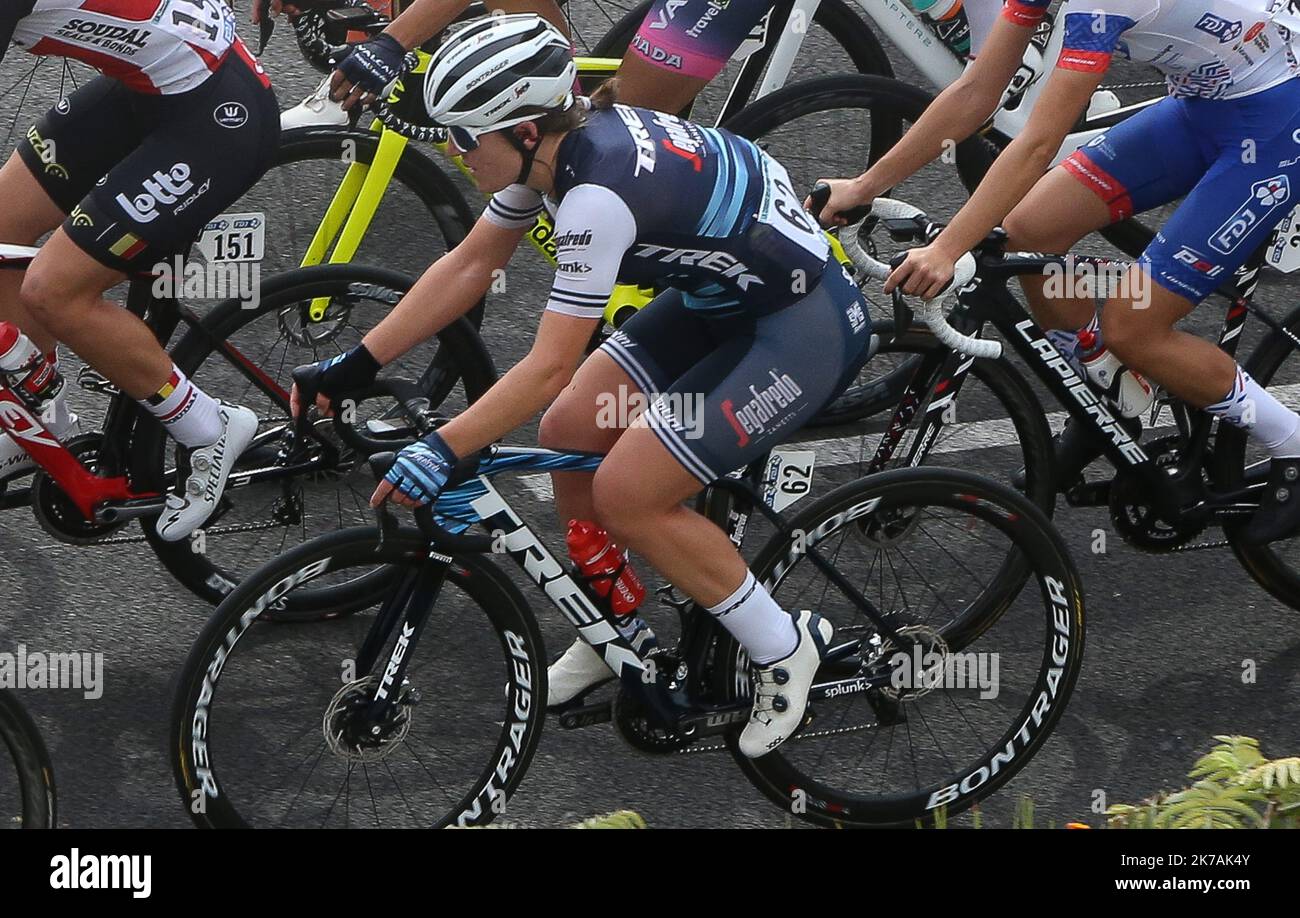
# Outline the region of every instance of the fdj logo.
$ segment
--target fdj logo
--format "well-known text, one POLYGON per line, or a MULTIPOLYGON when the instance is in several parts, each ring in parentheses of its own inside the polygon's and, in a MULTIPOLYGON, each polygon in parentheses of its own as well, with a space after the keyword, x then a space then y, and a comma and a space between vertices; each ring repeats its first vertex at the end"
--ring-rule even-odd
POLYGON ((1251 231, 1258 224, 1289 199, 1289 182, 1286 176, 1280 175, 1254 183, 1252 187, 1252 195, 1214 234, 1209 241, 1210 246, 1215 250, 1225 254, 1231 253, 1251 231))
POLYGON ((181 196, 193 188, 194 184, 190 179, 192 173, 188 164, 176 163, 167 173, 155 172, 153 176, 143 182, 143 192, 131 199, 122 194, 118 194, 116 199, 128 216, 139 223, 149 223, 157 218, 159 204, 175 204, 181 196))
POLYGON ((1218 38, 1220 43, 1226 43, 1236 39, 1242 34, 1242 23, 1238 21, 1230 21, 1212 13, 1206 12, 1196 24, 1195 28, 1218 38))

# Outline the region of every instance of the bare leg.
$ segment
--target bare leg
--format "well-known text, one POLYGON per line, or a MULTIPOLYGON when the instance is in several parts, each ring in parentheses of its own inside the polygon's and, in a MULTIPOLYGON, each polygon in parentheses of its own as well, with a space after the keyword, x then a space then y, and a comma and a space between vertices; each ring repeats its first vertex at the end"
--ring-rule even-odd
POLYGON ((61 227, 47 242, 26 273, 21 290, 22 306, 42 329, 64 343, 131 397, 142 400, 156 393, 169 377, 173 363, 141 319, 102 297, 104 292, 122 281, 125 275, 98 262, 74 244, 61 227))
MULTIPOLYGON (((65 215, 38 184, 21 158, 15 152, 0 170, 0 198, 5 204, 0 210, 0 242, 15 245, 33 246, 46 233, 60 225, 65 215)), ((26 307, 20 297, 25 272, 0 270, 0 318, 17 326, 43 351, 47 352, 54 347, 55 337, 26 307)))
MULTIPOLYGON (((1044 175, 1004 221, 1009 248, 1063 254, 1086 235, 1112 222, 1107 206, 1098 196, 1059 166, 1044 175)), ((1020 279, 1033 315, 1044 328, 1074 331, 1084 325, 1095 315, 1096 303, 1092 297, 1047 297, 1043 291, 1048 278, 1042 276, 1027 276, 1020 279)))

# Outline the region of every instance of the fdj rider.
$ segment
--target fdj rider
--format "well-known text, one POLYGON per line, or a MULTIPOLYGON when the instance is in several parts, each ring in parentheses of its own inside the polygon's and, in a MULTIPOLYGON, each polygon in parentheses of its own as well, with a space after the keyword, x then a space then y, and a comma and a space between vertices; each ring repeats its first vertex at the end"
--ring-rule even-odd
MULTIPOLYGON (((256 432, 255 413, 216 401, 186 379, 139 318, 102 298, 131 272, 144 272, 190 244, 210 219, 245 192, 268 166, 280 136, 278 108, 267 76, 236 35, 234 15, 222 0, 6 0, 0 12, 0 55, 12 41, 32 53, 79 59, 103 73, 64 99, 32 128, 0 172, 0 242, 29 245, 58 227, 26 272, 0 271, 0 317, 18 326, 46 357, 29 368, 28 379, 48 375, 60 340, 158 419, 181 445, 190 448, 190 475, 178 494, 170 495, 157 527, 164 540, 181 540, 206 519, 216 505, 232 465, 256 432)), ((33 464, 15 441, 0 436, 0 480, 32 471, 33 464)), ((76 433, 76 421, 59 397, 40 411, 49 430, 63 440, 76 433)))
MULTIPOLYGON (((819 231, 793 195, 784 169, 746 140, 651 111, 617 105, 609 84, 592 98, 590 110, 571 95, 575 68, 566 38, 535 15, 479 20, 456 33, 436 54, 426 81, 426 103, 485 191, 498 192, 465 241, 434 264, 394 311, 355 350, 324 365, 324 393, 333 400, 365 386, 380 367, 471 308, 507 261, 543 207, 554 211, 559 264, 533 348, 485 396, 437 432, 403 451, 372 499, 414 506, 436 499, 454 466, 550 406, 540 426, 543 445, 608 454, 597 472, 555 474, 554 491, 560 519, 595 519, 713 614, 744 645, 759 671, 753 712, 740 741, 746 755, 761 755, 787 738, 801 722, 809 688, 832 628, 809 610, 790 616, 756 582, 724 532, 682 504, 705 484, 763 454, 837 393, 867 359, 870 328, 859 290, 833 260, 819 231), (616 282, 672 284, 575 371, 616 282), (639 393, 656 398, 643 416, 624 430, 599 425, 601 395, 639 393), (703 407, 689 426, 680 407, 690 398, 703 407)), ((580 642, 566 655, 570 672, 578 670, 587 686, 610 675, 594 652, 580 642)))
MULTIPOLYGON (((1113 295, 1098 318, 1091 298, 1045 297, 1043 277, 1022 279, 1033 310, 1046 327, 1063 330, 1054 340, 1070 354, 1080 327, 1101 338, 1122 361, 1175 395, 1248 432, 1271 455, 1270 478, 1260 509, 1243 530, 1243 539, 1260 545, 1300 530, 1300 417, 1261 387, 1216 346, 1173 326, 1246 261, 1300 196, 1300 71, 1287 32, 1276 25, 1267 0, 1069 0, 1057 16, 1064 19, 1064 48, 1023 132, 1001 154, 969 202, 930 246, 913 250, 887 283, 913 294, 933 293, 952 276, 953 261, 1003 221, 1013 247, 1061 253, 1095 229, 1180 198, 1184 199, 1125 279, 1128 295, 1113 295), (1106 132, 1044 175, 1064 138, 1083 113, 1116 52, 1164 71, 1171 95, 1106 132)), ((882 193, 938 155, 948 139, 968 136, 991 115, 1048 3, 1044 0, 1009 0, 970 71, 938 97, 903 140, 861 177, 836 182, 824 220, 842 222, 837 215, 882 193)), ((1084 453, 1079 468, 1101 451, 1084 453)))

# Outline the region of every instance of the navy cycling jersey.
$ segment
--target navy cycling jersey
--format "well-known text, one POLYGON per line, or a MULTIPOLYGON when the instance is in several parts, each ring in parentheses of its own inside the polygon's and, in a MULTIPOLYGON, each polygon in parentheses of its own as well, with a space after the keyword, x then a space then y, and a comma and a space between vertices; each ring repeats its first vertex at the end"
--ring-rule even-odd
POLYGON ((523 185, 511 185, 491 199, 484 217, 501 227, 529 227, 544 206, 553 215, 557 271, 546 309, 584 318, 600 318, 616 283, 670 287, 684 292, 686 307, 715 316, 768 314, 801 300, 819 281, 829 255, 828 243, 810 215, 805 212, 784 168, 752 143, 722 130, 705 128, 663 113, 618 105, 589 112, 586 125, 564 137, 557 154, 555 200, 549 200, 523 185))

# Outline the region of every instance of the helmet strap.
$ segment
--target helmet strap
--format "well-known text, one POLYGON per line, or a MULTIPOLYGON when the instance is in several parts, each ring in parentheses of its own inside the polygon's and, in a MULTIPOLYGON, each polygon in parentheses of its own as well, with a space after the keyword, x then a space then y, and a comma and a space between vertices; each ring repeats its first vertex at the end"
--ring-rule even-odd
POLYGON ((516 184, 526 184, 531 172, 538 147, 540 147, 540 137, 537 144, 531 149, 526 146, 525 142, 511 131, 506 132, 511 143, 521 155, 522 159, 520 171, 516 180, 516 184))

